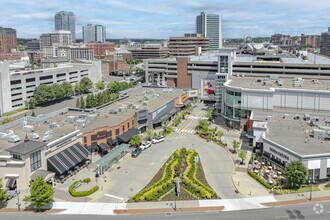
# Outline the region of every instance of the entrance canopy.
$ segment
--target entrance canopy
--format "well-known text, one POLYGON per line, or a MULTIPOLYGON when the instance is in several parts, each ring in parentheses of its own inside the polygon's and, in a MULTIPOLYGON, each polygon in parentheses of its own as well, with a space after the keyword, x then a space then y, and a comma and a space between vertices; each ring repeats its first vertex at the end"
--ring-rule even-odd
POLYGON ((83 161, 88 157, 89 153, 89 151, 84 147, 83 147, 81 143, 76 143, 76 144, 47 159, 48 169, 49 170, 54 172, 60 175, 75 167, 75 166, 83 161))
POLYGON ((118 140, 119 140, 125 143, 128 143, 133 136, 139 133, 138 129, 134 128, 129 129, 127 132, 126 132, 121 135, 118 136, 118 140))
POLYGON ((42 170, 38 170, 34 171, 31 175, 31 179, 33 182, 36 178, 37 179, 38 176, 42 175, 45 181, 48 181, 55 176, 55 173, 50 171, 42 170))

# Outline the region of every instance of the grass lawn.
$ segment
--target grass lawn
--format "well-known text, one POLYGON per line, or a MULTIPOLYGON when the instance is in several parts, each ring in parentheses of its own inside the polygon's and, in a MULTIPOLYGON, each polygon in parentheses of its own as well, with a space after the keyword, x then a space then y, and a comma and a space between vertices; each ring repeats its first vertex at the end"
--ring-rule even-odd
POLYGON ((10 116, 19 112, 21 112, 27 110, 27 108, 22 108, 9 112, 7 112, 2 115, 3 116, 5 117, 10 116))

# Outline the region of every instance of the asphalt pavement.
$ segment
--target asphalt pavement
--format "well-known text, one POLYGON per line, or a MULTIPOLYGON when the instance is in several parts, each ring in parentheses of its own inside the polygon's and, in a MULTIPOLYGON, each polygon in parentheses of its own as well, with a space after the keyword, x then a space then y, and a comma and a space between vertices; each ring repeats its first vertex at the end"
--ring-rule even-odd
POLYGON ((265 209, 252 210, 225 212, 220 211, 199 213, 180 213, 148 214, 113 216, 89 215, 68 215, 46 214, 8 213, 0 213, 0 219, 3 220, 11 219, 20 220, 55 220, 59 219, 64 220, 90 220, 91 218, 95 220, 122 219, 134 219, 138 220, 153 219, 170 219, 187 220, 196 219, 200 220, 205 219, 213 220, 226 219, 252 219, 257 220, 280 219, 298 219, 328 220, 330 213, 330 202, 324 202, 322 203, 311 203, 300 205, 283 206, 265 209))

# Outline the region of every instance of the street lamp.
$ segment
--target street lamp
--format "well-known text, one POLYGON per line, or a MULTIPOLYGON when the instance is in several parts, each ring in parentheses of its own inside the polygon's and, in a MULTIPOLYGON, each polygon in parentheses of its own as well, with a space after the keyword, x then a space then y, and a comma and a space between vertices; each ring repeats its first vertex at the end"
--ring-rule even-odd
POLYGON ((19 201, 19 197, 20 191, 16 189, 15 192, 16 190, 17 198, 17 203, 16 204, 18 208, 18 211, 20 211, 20 207, 21 205, 19 201))
POLYGON ((309 179, 308 177, 308 182, 310 186, 310 201, 312 201, 312 191, 313 183, 316 181, 314 179, 310 177, 309 179))

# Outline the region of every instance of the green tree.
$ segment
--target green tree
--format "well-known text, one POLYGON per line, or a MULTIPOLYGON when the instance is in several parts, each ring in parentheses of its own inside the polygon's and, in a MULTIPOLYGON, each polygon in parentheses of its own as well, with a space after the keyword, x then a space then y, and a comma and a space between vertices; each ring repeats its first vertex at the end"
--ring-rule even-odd
POLYGON ((72 85, 71 84, 71 83, 65 81, 65 83, 64 81, 61 85, 62 89, 63 87, 64 93, 67 97, 68 96, 74 94, 74 90, 72 85))
POLYGON ((35 98, 33 97, 31 97, 28 102, 28 108, 31 109, 35 109, 36 108, 37 102, 35 98))
POLYGON ((86 108, 91 108, 92 107, 91 102, 91 95, 89 95, 91 94, 87 95, 86 100, 86 108))
POLYGON ((41 175, 31 183, 30 188, 30 195, 25 197, 24 200, 24 201, 28 201, 32 202, 33 206, 38 209, 40 209, 53 200, 53 198, 54 190, 53 190, 51 185, 45 182, 43 176, 41 175))
POLYGON ((2 186, 3 188, 2 180, 0 177, 0 202, 6 202, 7 201, 7 197, 6 192, 7 194, 7 189, 3 189, 2 186))
POLYGON ((203 119, 199 119, 198 122, 197 129, 201 129, 205 126, 209 127, 207 126, 209 126, 209 122, 207 120, 203 119))
POLYGON ((66 95, 65 92, 65 91, 61 85, 57 84, 53 84, 50 86, 52 93, 52 100, 58 99, 64 97, 66 95))
POLYGON ((212 120, 214 117, 215 108, 209 108, 207 112, 207 116, 208 120, 212 120))
POLYGON ((74 86, 74 92, 76 93, 80 93, 81 91, 79 83, 76 83, 74 86))
POLYGON ((129 142, 129 144, 134 145, 132 146, 137 146, 141 144, 142 143, 142 139, 140 135, 134 135, 129 142))
POLYGON ((153 134, 151 130, 150 129, 146 129, 145 136, 149 141, 151 141, 153 137, 153 134))
POLYGON ((98 90, 101 90, 105 88, 105 84, 101 81, 100 81, 95 84, 95 85, 98 90))
POLYGON ((153 134, 153 138, 159 137, 158 136, 158 135, 155 131, 153 134))
POLYGON ((81 97, 80 102, 80 107, 81 109, 85 109, 86 108, 85 103, 85 101, 83 97, 81 97))
POLYGON ((79 96, 76 101, 76 108, 80 108, 80 101, 79 96))
POLYGON ((241 151, 238 155, 238 157, 242 160, 241 164, 245 164, 244 163, 246 156, 247 153, 245 151, 241 151))
POLYGON ((308 171, 304 164, 302 162, 298 161, 294 161, 287 164, 287 166, 285 168, 285 173, 287 176, 289 180, 290 186, 293 188, 298 188, 303 184, 306 182, 307 174, 308 176, 308 171))
POLYGON ((116 81, 112 82, 110 82, 107 84, 107 88, 111 90, 109 91, 112 93, 118 93, 119 91, 118 82, 116 81))
POLYGON ((80 81, 79 83, 79 87, 81 92, 90 92, 93 88, 93 84, 91 80, 87 77, 83 77, 80 81))
POLYGON ((240 147, 239 146, 240 143, 235 140, 233 140, 233 150, 234 148, 233 153, 237 153, 236 149, 240 147))
POLYGON ((32 117, 36 117, 36 115, 34 111, 32 111, 31 115, 32 117))
POLYGON ((44 84, 42 84, 35 88, 35 89, 33 93, 33 97, 34 97, 37 103, 42 103, 47 102, 53 100, 54 94, 53 96, 53 92, 51 88, 51 87, 44 84))

